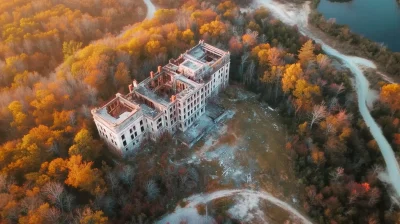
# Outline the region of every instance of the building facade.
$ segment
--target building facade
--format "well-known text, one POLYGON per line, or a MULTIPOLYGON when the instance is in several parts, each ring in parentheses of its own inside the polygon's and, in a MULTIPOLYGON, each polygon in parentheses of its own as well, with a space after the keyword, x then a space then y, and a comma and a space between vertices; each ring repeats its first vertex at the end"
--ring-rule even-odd
POLYGON ((174 133, 178 130, 184 132, 201 116, 205 113, 206 100, 228 86, 230 62, 230 53, 222 50, 200 41, 199 44, 182 54, 176 59, 171 59, 167 65, 158 67, 157 72, 151 72, 148 78, 139 83, 135 79, 129 87, 128 95, 116 94, 115 98, 102 107, 93 109, 92 114, 101 138, 118 151, 125 153, 137 147, 143 139, 148 138, 155 140, 165 132, 174 133))

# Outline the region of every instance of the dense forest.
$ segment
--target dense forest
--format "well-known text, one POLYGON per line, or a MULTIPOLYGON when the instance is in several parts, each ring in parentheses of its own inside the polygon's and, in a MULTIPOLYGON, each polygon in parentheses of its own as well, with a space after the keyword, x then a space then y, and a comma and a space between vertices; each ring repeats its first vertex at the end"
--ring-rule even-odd
MULTIPOLYGON (((202 183, 202 175, 196 168, 189 165, 175 165, 168 162, 168 156, 172 150, 179 153, 182 148, 175 148, 167 134, 158 143, 146 142, 140 155, 123 159, 111 155, 99 139, 89 110, 102 104, 117 92, 127 92, 127 86, 132 79, 143 80, 150 71, 195 44, 201 39, 231 52, 231 82, 238 83, 260 94, 260 99, 278 108, 287 121, 291 134, 285 149, 294 161, 299 181, 304 187, 303 208, 317 223, 398 223, 400 212, 392 205, 385 186, 377 177, 383 166, 381 155, 356 107, 356 97, 351 84, 349 71, 333 66, 329 57, 323 54, 319 45, 298 33, 296 27, 289 27, 272 17, 266 9, 261 8, 249 13, 240 13, 239 6, 249 1, 190 0, 186 1, 155 1, 158 5, 170 8, 157 10, 153 19, 137 23, 120 36, 114 35, 124 26, 144 18, 144 4, 136 1, 82 1, 19 1, 1 3, 0 14, 2 30, 0 68, 2 72, 0 99, 0 223, 151 223, 176 206, 181 199, 194 193, 214 190, 213 183, 202 183)), ((400 93, 399 84, 382 86, 381 99, 374 110, 387 137, 398 152, 400 147, 399 120, 400 106, 397 100, 400 93)), ((221 215, 218 220, 222 223, 230 219, 221 215)))
POLYGON ((0 44, 0 74, 0 88, 24 86, 27 82, 37 80, 42 76, 46 76, 66 58, 82 47, 87 45, 92 41, 103 37, 107 34, 119 32, 122 27, 142 20, 145 15, 146 9, 142 1, 95 1, 91 0, 79 1, 62 0, 58 1, 42 0, 17 0, 13 1, 1 0, 0 5, 0 25, 1 29, 0 44))

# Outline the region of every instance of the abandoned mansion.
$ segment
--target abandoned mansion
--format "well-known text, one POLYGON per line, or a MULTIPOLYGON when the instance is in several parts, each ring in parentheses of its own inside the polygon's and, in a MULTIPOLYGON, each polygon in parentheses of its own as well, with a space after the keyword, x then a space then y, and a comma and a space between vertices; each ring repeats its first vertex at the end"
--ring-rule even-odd
POLYGON ((149 77, 139 83, 135 79, 129 87, 129 92, 126 96, 117 92, 116 97, 103 106, 92 110, 93 117, 101 138, 114 148, 123 153, 132 150, 140 144, 142 140, 148 138, 155 140, 164 132, 174 133, 178 131, 185 132, 198 118, 204 114, 207 100, 228 85, 230 61, 230 53, 222 50, 200 41, 199 44, 182 54, 176 59, 170 59, 168 64, 164 66, 159 66, 157 72, 150 72, 149 77))

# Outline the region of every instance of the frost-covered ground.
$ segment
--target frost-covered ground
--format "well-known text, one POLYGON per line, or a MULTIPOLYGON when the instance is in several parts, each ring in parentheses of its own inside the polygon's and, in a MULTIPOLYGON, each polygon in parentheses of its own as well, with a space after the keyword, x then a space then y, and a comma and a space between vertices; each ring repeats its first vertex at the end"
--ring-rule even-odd
POLYGON ((181 221, 187 221, 188 224, 207 223, 213 223, 214 221, 211 217, 199 215, 196 211, 196 206, 201 205, 206 205, 214 200, 221 198, 232 197, 236 198, 239 201, 228 211, 232 216, 241 220, 249 223, 253 222, 256 217, 260 221, 256 223, 268 223, 267 218, 269 216, 259 209, 259 201, 264 200, 277 206, 288 213, 292 220, 298 221, 305 224, 311 224, 312 222, 287 203, 277 198, 266 192, 262 191, 244 190, 235 189, 233 190, 222 190, 207 194, 202 194, 194 195, 184 200, 188 204, 183 208, 179 206, 175 209, 174 213, 167 215, 162 219, 157 222, 158 224, 177 223, 181 221), (180 220, 179 218, 184 218, 184 220, 180 220))
POLYGON ((211 211, 211 205, 214 200, 227 197, 235 202, 225 211, 234 219, 248 223, 267 223, 280 217, 282 221, 302 219, 300 213, 288 204, 298 206, 296 200, 299 187, 291 166, 291 162, 285 150, 286 134, 285 126, 281 122, 278 113, 274 109, 263 103, 257 102, 257 95, 236 87, 230 87, 226 94, 222 94, 218 101, 222 105, 228 110, 228 115, 206 135, 191 149, 193 153, 185 158, 172 162, 176 164, 188 163, 197 166, 210 182, 218 181, 220 186, 214 187, 214 193, 196 195, 186 200, 189 204, 182 208, 178 206, 174 213, 164 217, 159 223, 174 223, 181 218, 185 219, 189 223, 197 223, 198 220, 202 220, 206 223, 213 223, 214 220, 210 218, 205 221, 206 217, 194 212, 196 206, 205 203, 209 203, 209 215, 211 211), (218 189, 228 187, 236 189, 230 191, 218 191, 218 189), (253 191, 241 190, 237 189, 254 189, 253 191))
POLYGON ((372 135, 377 142, 386 164, 386 168, 387 173, 381 175, 387 175, 388 179, 396 193, 397 197, 400 198, 400 169, 393 150, 387 140, 384 136, 381 129, 370 114, 367 105, 369 96, 373 95, 369 87, 369 83, 363 72, 362 67, 364 67, 376 69, 376 65, 372 61, 362 58, 353 56, 345 55, 328 45, 309 29, 308 24, 308 18, 310 11, 309 1, 300 8, 292 5, 283 4, 270 0, 257 0, 255 7, 263 6, 270 10, 271 12, 276 18, 289 25, 297 25, 301 33, 313 39, 322 46, 322 48, 326 54, 338 58, 343 64, 345 66, 351 70, 355 77, 356 83, 355 87, 357 92, 359 110, 372 135))

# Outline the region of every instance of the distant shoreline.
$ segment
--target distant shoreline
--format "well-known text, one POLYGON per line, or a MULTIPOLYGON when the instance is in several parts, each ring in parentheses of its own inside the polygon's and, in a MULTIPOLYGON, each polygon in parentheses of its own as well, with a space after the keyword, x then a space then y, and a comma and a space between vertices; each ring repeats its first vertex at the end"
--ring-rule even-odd
MULTIPOLYGON (((393 79, 394 82, 400 82, 400 52, 394 52, 374 41, 359 34, 352 32, 348 26, 337 24, 327 19, 317 10, 320 0, 313 0, 311 6, 311 12, 308 20, 310 28, 317 30, 326 35, 324 39, 333 46, 339 49, 344 53, 361 57, 364 57, 375 62, 378 67, 378 69, 385 73, 384 76, 388 76, 393 79), (349 31, 347 39, 342 37, 341 33, 344 29, 349 31)), ((341 0, 328 0, 331 1, 343 1, 341 0)), ((400 2, 400 0, 395 1, 400 2)))

